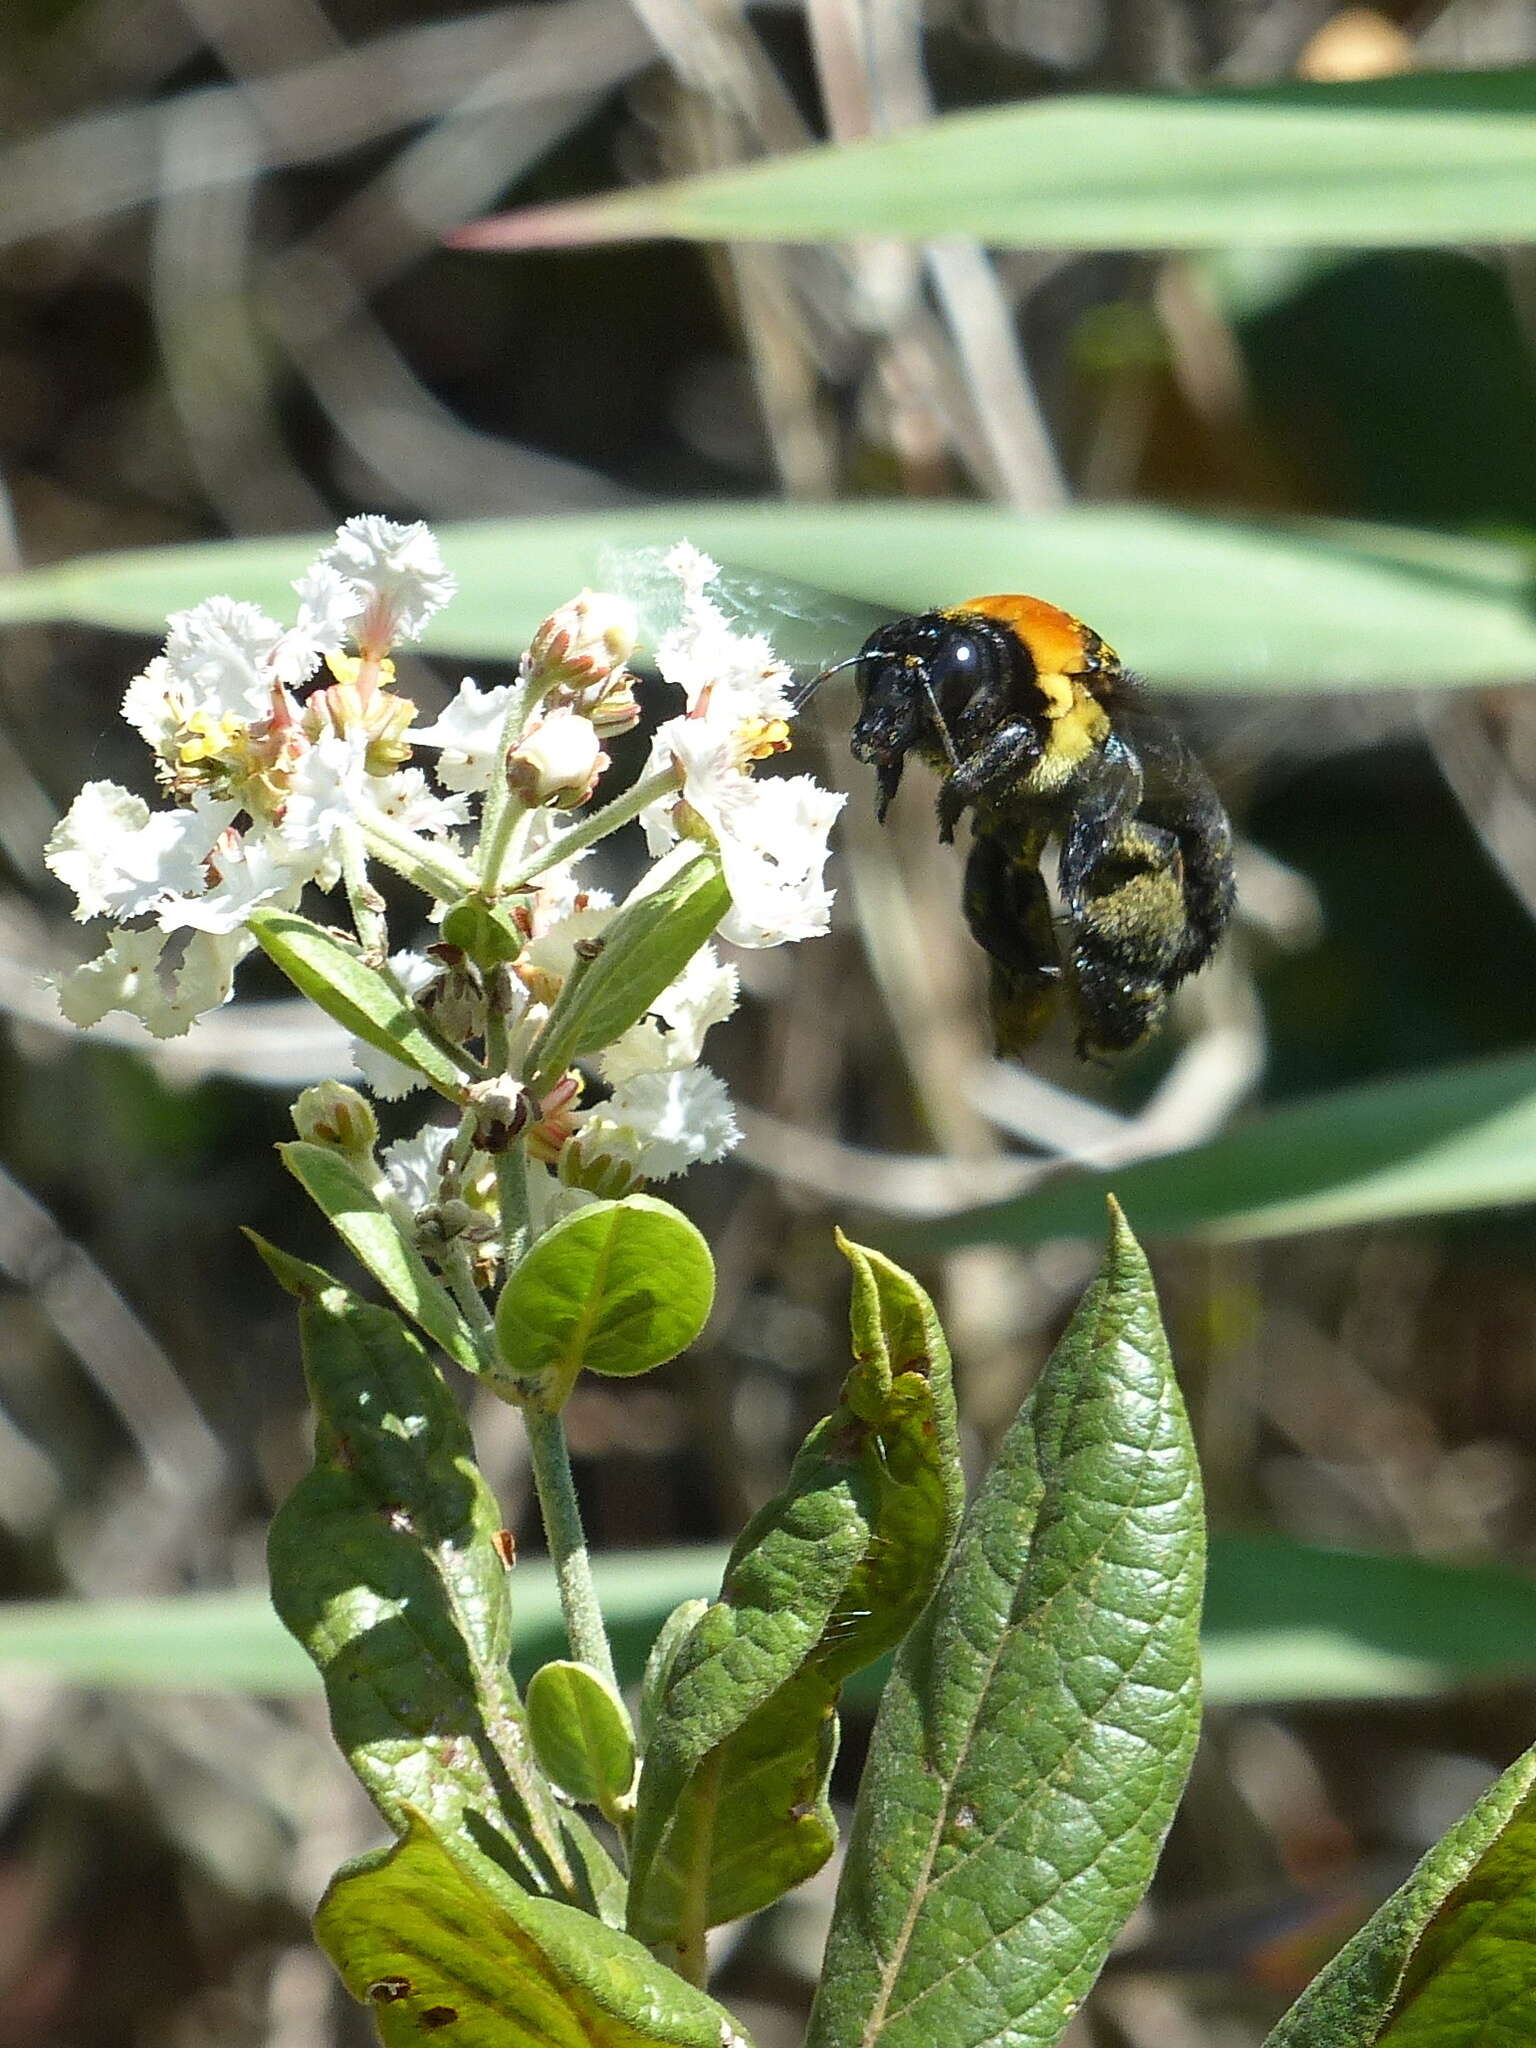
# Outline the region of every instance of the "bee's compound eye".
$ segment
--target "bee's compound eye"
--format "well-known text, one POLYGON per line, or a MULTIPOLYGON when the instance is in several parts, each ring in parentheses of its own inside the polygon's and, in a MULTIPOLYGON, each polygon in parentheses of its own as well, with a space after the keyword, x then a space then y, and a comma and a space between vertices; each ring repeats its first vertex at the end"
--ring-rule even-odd
POLYGON ((983 651, 977 640, 969 634, 955 631, 945 635, 928 663, 928 682, 946 715, 954 715, 968 702, 983 671, 983 651))

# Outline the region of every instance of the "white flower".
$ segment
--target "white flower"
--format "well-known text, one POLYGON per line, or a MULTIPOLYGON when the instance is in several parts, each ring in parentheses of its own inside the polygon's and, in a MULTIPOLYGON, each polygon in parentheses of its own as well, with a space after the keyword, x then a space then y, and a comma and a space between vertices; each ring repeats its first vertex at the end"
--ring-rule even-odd
POLYGON ((322 553, 292 585, 300 600, 296 625, 284 635, 274 660, 285 681, 301 682, 311 675, 321 659, 342 652, 367 602, 367 593, 344 575, 322 553))
POLYGON ((701 947, 674 982, 655 1000, 650 1011, 603 1052, 599 1064, 604 1079, 615 1086, 640 1073, 688 1067, 698 1062, 706 1030, 729 1017, 738 1005, 739 977, 736 968, 722 963, 711 946, 701 947))
POLYGON ((411 730, 411 742, 442 748, 436 771, 438 779, 447 790, 463 792, 484 791, 491 786, 497 767, 501 733, 515 688, 509 684, 484 691, 470 678, 464 678, 456 696, 433 724, 411 730))
POLYGON ((76 920, 83 922, 102 914, 125 919, 149 913, 169 894, 199 892, 204 882, 203 865, 217 839, 238 811, 235 803, 202 801, 181 809, 153 811, 140 798, 112 782, 87 783, 49 838, 44 859, 51 872, 77 894, 76 920))
POLYGON ((741 1139, 725 1085, 706 1068, 692 1068, 636 1074, 615 1089, 609 1101, 576 1117, 583 1153, 594 1157, 602 1153, 629 1162, 644 1179, 667 1179, 683 1173, 692 1165, 712 1163, 724 1157, 741 1139))
POLYGON ((168 965, 164 957, 170 941, 164 932, 117 930, 104 954, 56 980, 54 987, 61 1012, 69 1022, 83 1029, 99 1023, 110 1011, 123 1011, 138 1017, 155 1037, 162 1039, 184 1035, 199 1016, 217 1008, 230 998, 236 964, 253 943, 244 932, 230 935, 195 932, 186 942, 176 963, 168 965))
POLYGON ((357 730, 345 734, 326 732, 297 756, 287 784, 281 817, 272 829, 292 855, 308 857, 312 871, 333 855, 337 838, 347 824, 360 816, 367 799, 367 733, 357 730))
POLYGON ((430 618, 450 600, 458 585, 443 563, 437 540, 423 522, 401 524, 374 514, 351 518, 339 528, 333 545, 319 556, 319 566, 332 570, 363 593, 364 604, 351 632, 363 653, 382 654, 398 641, 418 639, 430 618))
POLYGON ((365 792, 367 799, 375 810, 409 832, 441 838, 468 821, 469 805, 463 796, 441 797, 431 790, 424 771, 413 766, 398 770, 384 777, 369 777, 365 792))
POLYGON ((167 894, 157 906, 157 920, 165 931, 184 928, 228 935, 243 926, 249 912, 259 905, 276 901, 286 908, 296 908, 305 877, 282 859, 280 850, 268 838, 224 834, 211 853, 208 864, 212 877, 207 887, 192 894, 167 894))
POLYGON ((656 665, 664 678, 684 691, 690 712, 701 712, 712 721, 733 726, 755 721, 788 719, 792 712, 793 675, 788 666, 776 657, 766 636, 739 634, 707 591, 720 572, 716 564, 685 541, 669 551, 664 564, 682 582, 682 618, 660 638, 656 650, 656 665))
POLYGON ((443 1156, 454 1134, 448 1128, 431 1122, 411 1138, 397 1140, 384 1147, 380 1156, 384 1171, 375 1191, 381 1199, 404 1210, 411 1221, 440 1195, 443 1156))
MULTIPOLYGON (((823 880, 829 831, 846 799, 805 776, 753 778, 739 762, 731 739, 704 720, 687 717, 671 720, 657 732, 652 759, 670 759, 683 774, 682 801, 708 829, 719 849, 733 908, 720 925, 721 937, 745 947, 760 948, 818 935, 827 931, 832 897, 823 880)), ((669 797, 647 808, 640 816, 653 856, 678 839, 677 799, 669 797)))
POLYGON ((275 656, 285 630, 255 605, 218 595, 169 618, 163 659, 187 709, 213 717, 228 716, 247 722, 263 717, 271 708, 275 656))

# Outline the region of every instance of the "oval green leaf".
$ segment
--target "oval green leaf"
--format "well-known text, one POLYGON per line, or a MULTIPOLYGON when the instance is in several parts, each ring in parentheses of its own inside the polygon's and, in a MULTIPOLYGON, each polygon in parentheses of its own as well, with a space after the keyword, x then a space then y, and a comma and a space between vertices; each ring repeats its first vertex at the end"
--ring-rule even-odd
POLYGON ((596 1201, 562 1220, 538 1240, 507 1281, 495 1309, 496 1334, 505 1372, 521 1383, 544 1379, 551 1390, 566 1390, 582 1369, 616 1377, 646 1372, 679 1354, 702 1330, 713 1301, 714 1271, 708 1247, 697 1229, 667 1202, 634 1194, 619 1201, 596 1201))
POLYGON ((510 1673, 511 1609, 497 1503, 474 1462, 469 1431, 456 1402, 422 1345, 392 1311, 363 1303, 320 1274, 300 1313, 306 1375, 316 1413, 315 1461, 273 1518, 268 1547, 273 1605, 322 1673, 337 1743, 381 1812, 398 1828, 416 1808, 472 1862, 490 1862, 513 1874, 520 1887, 593 1907, 611 1903, 616 1874, 577 1816, 563 1813, 529 1752, 523 1708, 510 1673))
POLYGON ((556 1660, 542 1666, 529 1683, 525 1702, 531 1739, 539 1762, 551 1780, 577 1804, 595 1805, 612 1819, 632 1787, 636 1755, 634 1734, 625 1705, 604 1677, 579 1662, 556 1660))
POLYGON ((361 1263, 384 1286, 400 1308, 454 1361, 469 1372, 480 1373, 484 1363, 462 1313, 391 1215, 341 1154, 329 1147, 292 1140, 277 1147, 284 1164, 305 1189, 361 1263))
POLYGON ((352 943, 293 912, 258 907, 246 920, 252 935, 296 988, 349 1032, 411 1068, 454 1102, 462 1100, 465 1081, 483 1073, 477 1061, 438 1035, 386 977, 365 963, 352 943))
POLYGON ((338 1873, 316 1913, 316 1933, 356 2000, 370 2008, 385 2048, 417 2048, 434 2038, 461 2048, 751 2048, 746 2037, 722 2007, 664 1967, 632 1940, 571 1907, 523 1895, 506 1882, 480 1881, 443 1847, 420 1816, 411 1816, 404 1840, 382 1855, 363 1859, 338 1873))
POLYGON ((760 1909, 819 1868, 835 1847, 836 1831, 826 1789, 837 1740, 836 1703, 844 1680, 879 1657, 904 1635, 931 1592, 953 1540, 963 1493, 947 1346, 931 1303, 914 1281, 879 1255, 839 1240, 855 1271, 851 1319, 854 1361, 836 1411, 812 1431, 795 1460, 784 1491, 755 1515, 732 1550, 718 1602, 659 1646, 647 1676, 650 1723, 632 1833, 629 1927, 642 1938, 696 1951, 706 1928, 760 1909))
POLYGON ((645 1014, 709 938, 732 904, 717 854, 707 852, 689 863, 660 887, 626 901, 605 931, 598 954, 568 977, 533 1054, 538 1076, 551 1082, 578 1059, 609 1046, 645 1014))
POLYGON ((1324 1969, 1268 2039, 1271 2048, 1488 2048, 1492 2042, 1521 2043, 1536 2035, 1536 1755, 1534 1748, 1517 1760, 1470 1812, 1425 1855, 1407 1882, 1324 1969))
POLYGON ((1199 1715, 1198 1619, 1205 1547, 1198 1470, 1146 1263, 1117 1210, 1105 1260, 972 1506, 937 1594, 904 1643, 882 1701, 837 1904, 807 2048, 973 2048, 1007 2039, 1048 2046, 1064 2030, 1149 1881, 1193 1754, 1199 1715))

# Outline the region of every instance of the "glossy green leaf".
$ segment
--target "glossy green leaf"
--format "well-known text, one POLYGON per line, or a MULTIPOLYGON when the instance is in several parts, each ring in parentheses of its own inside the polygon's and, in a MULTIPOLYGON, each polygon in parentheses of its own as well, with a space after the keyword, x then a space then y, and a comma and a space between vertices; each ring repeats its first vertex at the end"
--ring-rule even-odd
POLYGON ((1037 1241, 1055 1236, 1087 1235, 1111 1189, 1146 1235, 1198 1234, 1217 1240, 1254 1240, 1390 1218, 1527 1202, 1536 1197, 1536 1054, 1524 1053, 1442 1067, 1285 1105, 1187 1151, 1103 1173, 1064 1172, 1032 1194, 923 1224, 924 1246, 1037 1241))
POLYGON ((611 1818, 631 1788, 636 1758, 634 1733, 624 1704, 604 1677, 581 1663, 559 1658, 539 1668, 528 1685, 526 1707, 530 1735, 541 1766, 557 1787, 578 1804, 596 1805, 611 1818))
POLYGON ((1105 1260, 974 1502, 937 1595, 901 1649, 884 1697, 860 1794, 808 2048, 961 2048, 1008 2039, 1049 2045, 1066 2027, 1149 1880, 1191 1760, 1199 1718, 1198 1620, 1204 1551, 1199 1475, 1146 1261, 1116 1210, 1105 1260))
POLYGON ((296 1141, 278 1145, 279 1156, 357 1258, 386 1289, 397 1304, 442 1350, 464 1369, 478 1374, 484 1364, 461 1312, 393 1217, 343 1156, 331 1147, 296 1141))
POLYGON ((1536 2030, 1536 1752, 1534 1748, 1512 1765, 1470 1813, 1429 1850, 1407 1882, 1324 1969, 1271 2035, 1268 2048, 1468 2048, 1527 2042, 1536 2030))
POLYGON ((611 1045, 646 1013, 709 938, 732 904, 717 853, 696 857, 661 886, 625 903, 605 931, 598 955, 569 976, 553 1008, 535 1054, 538 1073, 551 1082, 579 1059, 611 1045))
POLYGON ((713 241, 844 242, 860 237, 973 238, 998 245, 1111 249, 1261 245, 1361 246, 1536 239, 1536 69, 1480 73, 1419 73, 1407 78, 1197 94, 1073 94, 941 117, 882 137, 798 151, 731 171, 536 208, 476 223, 455 238, 461 246, 512 249, 659 237, 713 241))
POLYGON ((449 1046, 385 976, 365 963, 355 945, 293 912, 258 907, 245 920, 253 936, 295 987, 349 1032, 416 1071, 453 1101, 461 1100, 466 1078, 478 1071, 475 1061, 449 1046))
POLYGON ((820 1867, 835 1846, 835 1826, 825 1791, 838 1737, 835 1710, 841 1681, 888 1650, 909 1629, 930 1593, 950 1547, 963 1500, 948 1350, 930 1302, 911 1279, 879 1255, 839 1240, 854 1269, 852 1366, 836 1411, 813 1430, 794 1462, 784 1491, 751 1520, 728 1559, 720 1596, 677 1644, 653 1712, 632 1834, 629 1926, 641 1939, 693 1945, 705 1928, 761 1908, 820 1867))
MULTIPOLYGON (((878 619, 989 590, 1033 589, 1091 621, 1137 670, 1167 684, 1218 691, 1455 688, 1525 680, 1536 666, 1531 549, 1514 544, 1346 522, 1230 523, 1138 506, 1090 506, 1027 518, 996 507, 861 501, 845 504, 713 503, 443 527, 439 537, 461 591, 427 629, 429 649, 515 660, 556 595, 623 579, 630 556, 648 641, 668 620, 655 552, 684 535, 736 571, 734 610, 747 627, 769 631, 786 659, 812 666, 853 652, 878 619)), ((289 613, 290 585, 323 540, 310 536, 88 557, 0 579, 0 622, 66 618, 160 634, 167 613, 221 591, 289 613)))
POLYGON ((316 1915, 316 1933, 356 1999, 371 2008, 384 2048, 415 2048, 433 2039, 462 2048, 751 2048, 726 2010, 657 1962, 639 1944, 570 1907, 481 1881, 450 1855, 419 1816, 411 1817, 405 1839, 386 1853, 351 1864, 334 1879, 316 1915))
POLYGON ((556 1403, 582 1369, 615 1377, 647 1372, 681 1352, 702 1330, 713 1300, 714 1272, 707 1245, 696 1228, 671 1205, 645 1195, 631 1195, 622 1200, 594 1202, 558 1222, 535 1243, 504 1286, 495 1311, 497 1339, 505 1371, 520 1383, 544 1381, 556 1403))
POLYGON ((507 1573, 497 1542, 500 1510, 474 1463, 468 1430, 457 1404, 422 1346, 391 1311, 364 1304, 329 1282, 300 1306, 305 1368, 317 1416, 315 1464, 278 1511, 268 1540, 273 1599, 281 1619, 312 1657, 324 1679, 335 1737, 367 1791, 397 1829, 413 1807, 471 1857, 491 1856, 529 1890, 591 1905, 594 1885, 608 1898, 613 1876, 583 1830, 561 1811, 533 1760, 517 1690, 510 1675, 511 1613, 507 1573))

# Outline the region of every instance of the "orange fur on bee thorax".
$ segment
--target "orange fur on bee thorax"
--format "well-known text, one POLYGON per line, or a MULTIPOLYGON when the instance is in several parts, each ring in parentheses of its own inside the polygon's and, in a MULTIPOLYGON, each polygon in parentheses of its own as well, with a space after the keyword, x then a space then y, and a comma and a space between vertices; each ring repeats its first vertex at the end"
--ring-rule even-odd
POLYGON ((1079 710, 1080 691, 1072 686, 1076 680, 1097 677, 1118 667, 1118 657, 1102 638, 1078 618, 1041 599, 1022 594, 994 594, 974 598, 955 608, 956 613, 980 613, 1008 627, 1023 643, 1032 657, 1048 714, 1053 720, 1067 717, 1079 710))

